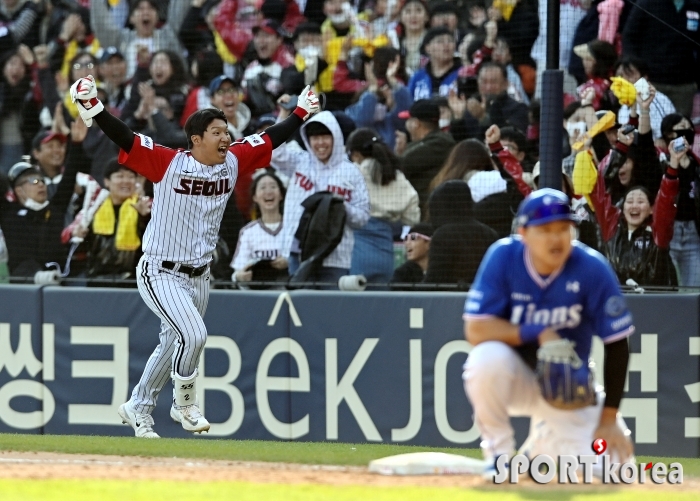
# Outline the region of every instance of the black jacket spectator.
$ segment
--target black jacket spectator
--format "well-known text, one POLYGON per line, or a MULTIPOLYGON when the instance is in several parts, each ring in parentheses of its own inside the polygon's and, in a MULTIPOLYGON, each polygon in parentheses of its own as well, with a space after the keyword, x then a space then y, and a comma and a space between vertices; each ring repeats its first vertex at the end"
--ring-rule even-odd
POLYGON ((208 48, 213 48, 215 45, 214 37, 206 22, 206 17, 210 10, 213 6, 211 2, 208 2, 202 7, 191 5, 189 10, 185 16, 179 31, 179 37, 190 58, 190 62, 194 61, 195 55, 201 51, 208 48))
POLYGON ((673 85, 697 82, 698 66, 697 48, 700 43, 700 29, 697 17, 693 19, 693 11, 696 17, 700 11, 700 0, 685 0, 680 12, 677 12, 673 1, 638 0, 627 21, 623 33, 623 49, 625 55, 641 58, 648 63, 650 81, 673 85))
POLYGON ((532 2, 527 0, 521 0, 516 5, 509 20, 501 19, 498 22, 498 32, 499 36, 507 40, 510 48, 513 60, 512 63, 516 68, 522 64, 527 64, 534 67, 535 64, 530 55, 531 50, 539 32, 539 21, 536 2, 532 2))
POLYGON ((424 208, 429 194, 429 184, 439 171, 455 143, 450 135, 436 129, 420 140, 409 144, 401 157, 401 163, 406 177, 416 190, 419 196, 421 207, 424 208))
POLYGON ((508 126, 513 127, 521 132, 525 133, 529 122, 528 117, 528 109, 526 105, 515 100, 503 92, 487 103, 487 115, 479 121, 468 112, 465 115, 464 121, 467 129, 471 131, 477 130, 479 137, 483 137, 483 133, 492 125, 497 125, 502 128, 508 126))
MULTIPOLYGON (((8 266, 13 277, 33 277, 37 271, 45 270, 45 263, 56 262, 63 266, 68 250, 61 244, 61 233, 64 227, 64 218, 72 197, 77 173, 88 168, 89 162, 85 156, 81 144, 70 142, 66 167, 56 193, 46 206, 38 210, 33 210, 15 202, 4 205, 0 210, 0 226, 3 230, 7 245, 9 256, 8 266)), ((17 180, 21 182, 21 177, 27 177, 23 175, 17 180)), ((40 175, 38 169, 35 174, 40 175)))
MULTIPOLYGON (((404 284, 419 283, 423 282, 424 276, 423 271, 419 265, 412 261, 407 261, 395 269, 391 281, 392 284, 404 284)), ((418 288, 414 288, 407 286, 400 287, 392 285, 391 290, 421 290, 418 288)))
POLYGON ((466 289, 473 282, 479 265, 489 246, 498 239, 498 234, 491 228, 473 218, 471 191, 466 182, 459 180, 451 180, 439 186, 433 193, 428 201, 430 221, 436 229, 431 242, 428 268, 424 282, 435 284, 457 284, 460 289, 466 289))

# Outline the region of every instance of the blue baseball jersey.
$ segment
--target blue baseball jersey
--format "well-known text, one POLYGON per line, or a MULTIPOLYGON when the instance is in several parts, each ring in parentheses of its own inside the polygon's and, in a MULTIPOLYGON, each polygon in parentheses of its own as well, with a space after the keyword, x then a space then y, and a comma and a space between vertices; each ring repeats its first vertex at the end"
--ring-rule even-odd
MULTIPOLYGON (((491 246, 481 263, 465 304, 464 317, 466 321, 494 317, 503 318, 516 325, 540 325, 552 327, 562 337, 575 342, 575 351, 584 361, 589 358, 593 334, 597 334, 606 344, 628 337, 634 332, 633 318, 627 307, 616 277, 609 264, 600 253, 576 241, 573 245, 572 253, 562 268, 545 278, 538 274, 524 245, 519 237, 510 237, 498 241, 491 246)), ((531 343, 517 348, 523 357, 532 367, 535 363, 536 343, 531 343)))

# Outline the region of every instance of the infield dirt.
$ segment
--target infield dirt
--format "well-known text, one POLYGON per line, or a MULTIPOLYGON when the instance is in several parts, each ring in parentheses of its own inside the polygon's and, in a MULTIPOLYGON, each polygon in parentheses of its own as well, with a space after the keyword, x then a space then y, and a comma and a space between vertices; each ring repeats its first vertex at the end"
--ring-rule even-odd
POLYGON ((208 482, 217 481, 237 481, 258 483, 295 484, 382 486, 460 487, 466 488, 475 487, 494 489, 577 489, 589 491, 593 489, 633 489, 666 490, 680 492, 700 492, 700 479, 687 477, 682 485, 655 485, 651 484, 628 486, 590 486, 576 485, 567 487, 555 485, 540 486, 528 481, 516 486, 496 486, 475 475, 409 476, 384 476, 368 472, 366 467, 350 466, 308 465, 281 463, 209 460, 176 458, 152 458, 129 456, 111 456, 33 452, 14 452, 0 451, 0 478, 23 479, 92 479, 192 481, 208 482))

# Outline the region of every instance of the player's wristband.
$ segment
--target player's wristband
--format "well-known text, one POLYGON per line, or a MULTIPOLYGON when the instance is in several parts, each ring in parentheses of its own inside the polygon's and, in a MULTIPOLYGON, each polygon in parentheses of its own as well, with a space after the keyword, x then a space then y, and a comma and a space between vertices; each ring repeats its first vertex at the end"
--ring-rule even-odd
POLYGON ((302 108, 297 106, 293 112, 293 114, 297 116, 303 120, 309 115, 309 112, 302 108))
POLYGON ((519 331, 521 342, 524 344, 528 343, 537 342, 539 335, 545 330, 546 326, 540 325, 521 325, 519 331))

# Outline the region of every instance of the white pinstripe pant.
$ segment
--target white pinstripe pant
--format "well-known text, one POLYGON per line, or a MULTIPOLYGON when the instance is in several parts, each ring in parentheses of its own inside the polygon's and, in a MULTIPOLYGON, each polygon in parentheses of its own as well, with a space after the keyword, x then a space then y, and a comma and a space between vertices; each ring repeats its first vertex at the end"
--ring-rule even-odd
POLYGON ((196 369, 207 338, 207 333, 203 318, 208 303, 210 282, 209 270, 199 277, 189 277, 184 274, 162 269, 159 261, 147 259, 144 255, 137 266, 137 283, 140 294, 147 305, 161 320, 161 331, 159 335, 159 343, 149 358, 140 380, 132 391, 131 402, 137 412, 151 414, 156 404, 157 396, 166 383, 171 380, 171 370, 184 377, 192 375, 196 369))

